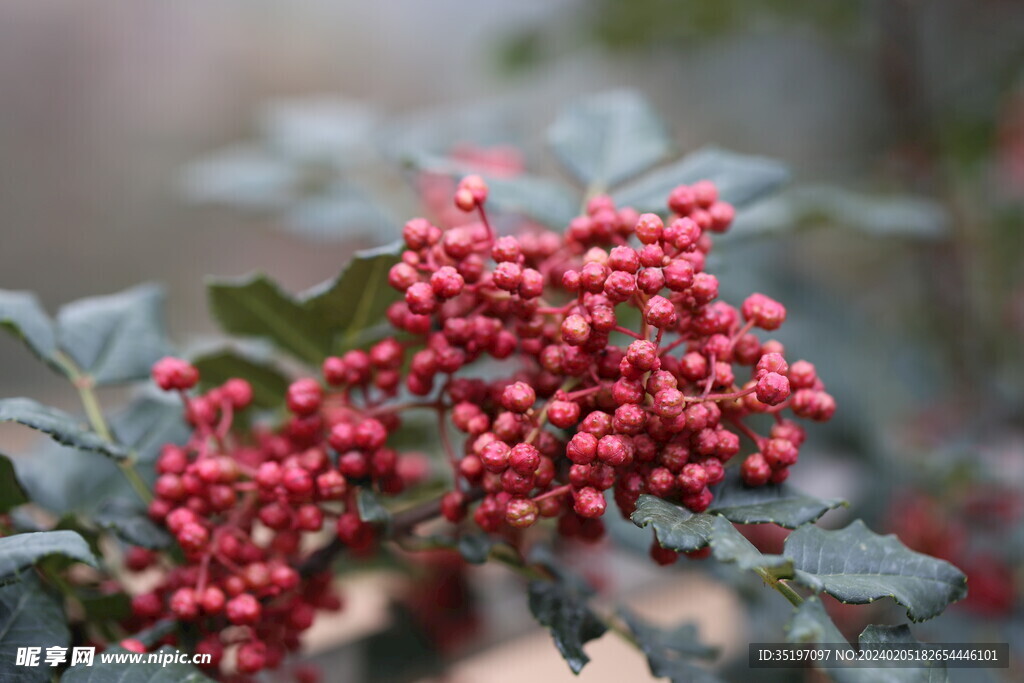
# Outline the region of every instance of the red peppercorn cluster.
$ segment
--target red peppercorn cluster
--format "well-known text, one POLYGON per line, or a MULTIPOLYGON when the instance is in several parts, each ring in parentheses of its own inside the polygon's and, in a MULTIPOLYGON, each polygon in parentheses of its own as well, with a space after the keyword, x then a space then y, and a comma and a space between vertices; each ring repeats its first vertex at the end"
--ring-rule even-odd
POLYGON ((472 516, 485 531, 527 527, 543 517, 558 517, 561 533, 589 538, 601 536, 608 489, 624 515, 631 513, 642 492, 676 501, 694 511, 705 511, 713 497, 710 487, 724 480, 726 463, 742 451, 741 436, 752 444, 739 469, 748 487, 785 481, 805 434, 783 411, 814 420, 829 420, 836 406, 808 361, 787 362, 780 342, 760 340, 753 330, 775 331, 786 319, 785 306, 761 294, 750 295, 739 309, 717 299, 718 279, 704 269, 714 233, 728 230, 735 213, 709 181, 675 188, 668 198, 669 220, 616 206, 607 196, 593 197, 563 235, 540 231, 497 237, 484 211, 488 188, 482 179, 472 176, 463 179, 455 193, 455 206, 478 219, 444 230, 423 219, 410 220, 404 228, 405 251, 388 280, 405 298, 387 311, 391 325, 418 339, 404 387, 415 396, 435 395, 457 429, 468 435, 460 452, 449 453, 458 486, 445 497, 442 512, 453 523, 467 515, 471 492, 482 489, 484 496, 472 516), (464 369, 486 359, 514 365, 514 374, 492 381, 470 378, 464 369), (744 420, 752 414, 769 414, 776 420, 768 435, 757 434, 744 420))
MULTIPOLYGON (((220 661, 225 647, 236 647, 234 669, 245 674, 276 666, 321 609, 339 608, 327 575, 299 573, 326 525, 349 550, 363 553, 375 544, 375 528, 361 517, 356 499, 360 489, 398 494, 411 480, 387 441, 405 409, 435 410, 455 486, 440 501, 440 514, 455 524, 469 516, 488 533, 509 533, 555 517, 560 534, 590 540, 601 537, 608 490, 624 516, 645 492, 700 512, 707 509, 731 459, 746 450, 738 470, 748 487, 783 482, 797 460, 805 432, 785 415, 827 421, 836 408, 810 362, 787 362, 780 342, 760 339, 753 330, 774 331, 786 320, 785 306, 761 294, 750 295, 738 309, 718 299, 718 279, 704 269, 714 233, 728 230, 734 213, 708 181, 675 188, 668 198, 669 220, 616 206, 608 196, 594 197, 563 234, 538 230, 498 237, 487 217, 488 185, 478 176, 468 176, 454 189, 454 203, 467 219, 445 230, 420 217, 404 225, 405 252, 389 272, 388 283, 404 295, 386 314, 403 341, 394 338, 323 361, 323 380, 298 378, 287 389, 288 419, 275 430, 232 431, 233 416, 252 402, 251 385, 236 378, 202 395, 190 394, 200 375, 185 361, 167 357, 153 367, 158 386, 181 394, 193 435, 184 446, 166 445, 159 459, 150 516, 173 533, 185 562, 135 548, 126 557, 129 569, 164 568, 158 587, 133 599, 135 618, 144 626, 168 615, 195 625, 200 650, 220 661), (767 435, 758 434, 745 419, 763 413, 775 420, 767 435), (456 445, 448 436, 449 424, 466 436, 456 445), (482 379, 484 362, 498 379, 482 379)), ((663 564, 677 555, 655 545, 651 556, 663 564)))
POLYGON ((384 493, 398 493, 406 484, 398 469, 398 453, 384 446, 389 433, 399 425, 392 412, 378 418, 352 407, 344 394, 354 389, 375 390, 382 398, 394 395, 404 349, 391 339, 369 349, 326 359, 322 369, 328 385, 340 389, 328 392, 316 379, 304 378, 291 383, 284 398, 291 416, 277 432, 258 429, 243 435, 231 430, 234 415, 252 402, 252 387, 238 378, 198 396, 189 394, 200 378, 197 369, 181 359, 165 358, 153 367, 153 378, 162 389, 180 392, 192 436, 184 446, 165 445, 159 457, 150 517, 174 535, 184 561, 133 546, 127 553, 125 565, 134 572, 160 567, 162 576, 154 589, 133 597, 134 627, 143 628, 166 616, 194 626, 198 636, 197 652, 212 654, 212 667, 220 667, 226 648, 235 648, 234 669, 243 675, 278 666, 285 654, 299 646, 299 634, 312 625, 317 610, 338 610, 341 605, 328 572, 306 576, 299 572, 309 555, 310 540, 322 537, 326 526, 354 552, 366 551, 374 543, 374 528, 359 518, 355 496, 360 486, 372 487, 384 493))

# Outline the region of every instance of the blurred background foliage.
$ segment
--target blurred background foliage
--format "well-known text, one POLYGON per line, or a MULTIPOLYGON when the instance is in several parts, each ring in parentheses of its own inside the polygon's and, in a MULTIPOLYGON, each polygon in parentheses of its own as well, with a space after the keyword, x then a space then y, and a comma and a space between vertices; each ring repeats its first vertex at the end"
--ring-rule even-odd
MULTIPOLYGON (((12 2, 0 6, 0 226, 5 239, 0 256, 5 288, 37 290, 49 307, 87 293, 105 294, 147 279, 169 283, 169 327, 184 345, 210 334, 202 277, 263 270, 295 292, 335 275, 354 250, 392 241, 405 217, 426 211, 444 214, 447 175, 477 168, 497 177, 547 178, 531 185, 509 182, 508 202, 558 217, 577 202, 545 146, 544 131, 560 109, 583 95, 628 86, 651 102, 681 153, 711 145, 786 162, 794 178, 785 191, 744 210, 713 264, 729 301, 758 290, 786 302, 791 316, 780 337, 795 356, 813 359, 841 405, 835 421, 814 431, 797 483, 821 496, 845 496, 874 527, 898 532, 910 546, 957 562, 971 577, 971 598, 919 634, 944 640, 1022 640, 1024 435, 1024 4, 1013 0, 635 0, 483 2, 242 2, 12 2)), ((69 409, 74 403, 44 371, 23 363, 17 343, 0 338, 3 395, 32 395, 69 409)), ((835 608, 851 633, 884 618, 885 605, 855 613, 835 608)), ((749 590, 754 610, 777 606, 749 590)), ((23 439, 22 432, 4 428, 4 442, 23 439)))

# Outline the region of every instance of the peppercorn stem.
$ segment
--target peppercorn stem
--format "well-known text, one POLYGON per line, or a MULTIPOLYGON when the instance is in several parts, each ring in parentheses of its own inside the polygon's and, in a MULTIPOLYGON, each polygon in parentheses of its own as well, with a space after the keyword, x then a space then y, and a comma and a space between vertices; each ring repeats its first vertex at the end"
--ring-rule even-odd
POLYGON ((489 237, 490 244, 494 243, 496 239, 496 235, 490 223, 485 209, 483 203, 478 204, 478 208, 481 219, 481 221, 487 230, 489 237))
POLYGON ((538 495, 532 499, 534 503, 536 503, 546 499, 563 495, 571 490, 571 486, 567 484, 547 491, 538 495))
POLYGON ((755 446, 759 449, 763 446, 760 445, 765 441, 765 437, 762 437, 751 429, 751 428, 740 420, 734 418, 730 416, 728 418, 731 423, 735 426, 754 442, 755 446))
MULTIPOLYGON (((546 401, 538 416, 536 425, 526 438, 525 442, 529 444, 533 444, 543 427, 547 423, 548 415, 548 411, 552 402, 559 392, 557 391, 554 395, 546 401)), ((567 392, 579 382, 578 378, 570 378, 564 382, 559 391, 569 393, 567 392)))
MULTIPOLYGON (((108 425, 98 400, 93 389, 93 379, 82 372, 75 362, 63 352, 58 352, 57 361, 63 368, 77 390, 88 420, 93 430, 102 438, 112 443, 116 441, 108 425)), ((117 462, 120 470, 142 501, 148 504, 152 499, 152 495, 148 487, 134 467, 134 461, 130 457, 117 462)))
POLYGON ((774 576, 766 569, 762 567, 758 567, 755 571, 764 581, 768 585, 785 597, 793 606, 798 607, 803 604, 804 600, 800 595, 784 582, 774 576))
POLYGON ((750 394, 756 392, 756 386, 751 386, 746 389, 735 392, 722 394, 709 394, 703 398, 703 400, 720 401, 734 400, 750 394))
POLYGON ((621 333, 639 340, 646 340, 646 336, 629 329, 622 326, 616 326, 614 330, 621 333))

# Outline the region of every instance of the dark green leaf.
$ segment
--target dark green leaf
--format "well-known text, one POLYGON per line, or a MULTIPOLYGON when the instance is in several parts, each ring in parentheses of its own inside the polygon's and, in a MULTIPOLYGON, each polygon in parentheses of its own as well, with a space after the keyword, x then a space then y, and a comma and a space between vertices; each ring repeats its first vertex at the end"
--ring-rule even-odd
POLYGON ((360 518, 365 522, 377 525, 386 525, 390 524, 391 518, 391 514, 381 502, 377 495, 372 491, 366 488, 359 488, 357 495, 357 505, 360 518))
POLYGON ((7 456, 0 454, 0 514, 6 513, 13 508, 28 502, 28 497, 15 474, 15 469, 11 461, 7 456))
POLYGON ((273 342, 280 348, 311 364, 318 364, 330 353, 331 337, 325 324, 312 318, 306 308, 263 274, 255 274, 243 278, 211 281, 208 285, 208 295, 211 312, 225 331, 233 334, 265 338, 273 342))
POLYGON ((825 643, 841 645, 847 642, 826 612, 822 603, 816 596, 811 596, 795 609, 792 617, 786 628, 787 641, 791 643, 825 643))
MULTIPOLYGON (((165 666, 159 662, 149 663, 103 663, 98 656, 93 666, 77 666, 68 668, 61 680, 65 683, 199 683, 212 680, 203 674, 194 666, 186 664, 169 664, 165 666)), ((106 649, 105 654, 127 654, 126 650, 118 646, 106 649)), ((155 652, 172 656, 177 650, 168 646, 164 646, 155 652)))
MULTIPOLYGON (((133 498, 135 494, 115 463, 108 458, 98 454, 59 446, 50 442, 43 442, 36 450, 14 460, 15 468, 22 483, 34 502, 59 515, 69 512, 93 512, 102 501, 115 497, 133 498)), ((162 446, 167 443, 183 443, 189 434, 183 420, 181 405, 167 397, 146 395, 134 400, 124 409, 110 416, 110 425, 117 438, 135 453, 136 469, 145 480, 151 482, 155 477, 153 466, 162 446)))
POLYGON ((574 192, 560 183, 544 178, 533 176, 522 175, 508 178, 486 177, 490 192, 487 205, 500 212, 521 214, 559 231, 563 230, 579 211, 580 199, 574 192))
POLYGON ((31 292, 0 290, 0 327, 5 327, 13 334, 21 339, 26 346, 41 359, 53 365, 55 356, 57 352, 56 337, 52 321, 39 302, 35 295, 31 292))
POLYGON ((154 463, 163 445, 170 443, 183 443, 190 432, 184 422, 183 412, 180 403, 165 396, 141 395, 111 417, 110 426, 119 441, 129 447, 135 455, 139 463, 148 464, 154 463))
POLYGON ((389 286, 387 280, 388 271, 399 259, 403 246, 400 241, 383 247, 357 252, 347 266, 338 276, 299 295, 302 308, 314 322, 328 330, 331 337, 344 333, 343 348, 351 347, 361 332, 383 321, 387 307, 398 298, 398 293, 389 286))
MULTIPOLYGON (((869 666, 864 667, 854 659, 845 666, 831 666, 826 670, 829 676, 838 683, 874 683, 879 680, 894 683, 942 683, 948 679, 944 665, 933 668, 887 668, 884 662, 872 661, 869 666)), ((848 656, 854 656, 854 648, 850 646, 828 615, 818 597, 811 597, 794 610, 793 616, 786 629, 788 643, 822 644, 832 647, 848 646, 848 656)), ((918 645, 906 626, 868 626, 861 635, 859 640, 861 647, 882 644, 918 645)))
POLYGON ((146 510, 130 499, 120 498, 112 498, 101 504, 94 518, 95 523, 105 529, 111 530, 122 540, 131 544, 151 549, 160 549, 168 546, 172 539, 168 533, 153 523, 148 516, 146 510))
POLYGON ((711 683, 721 680, 702 668, 692 663, 693 659, 713 659, 717 654, 716 648, 700 643, 697 626, 693 623, 685 623, 670 629, 663 629, 650 624, 623 608, 619 614, 632 633, 639 647, 647 658, 652 675, 659 678, 668 678, 674 683, 711 683))
MULTIPOLYGON (((870 680, 866 675, 861 681, 879 680, 880 669, 884 669, 885 680, 894 683, 944 683, 948 678, 945 662, 928 662, 926 666, 918 668, 905 668, 897 666, 886 667, 884 662, 872 662, 873 666, 861 672, 876 677, 870 680)), ((868 625, 859 636, 859 645, 862 650, 874 646, 885 646, 890 645, 915 649, 923 645, 913 637, 908 624, 894 626, 880 625, 868 625)))
POLYGON ((114 621, 119 622, 131 616, 131 600, 127 594, 123 592, 105 594, 93 589, 81 588, 76 590, 75 596, 82 606, 91 621, 114 621))
POLYGON ((457 549, 464 559, 471 564, 485 564, 493 547, 500 542, 489 535, 484 533, 466 533, 459 536, 457 543, 457 549))
POLYGON ((0 538, 0 579, 5 579, 33 565, 47 556, 58 555, 80 561, 95 567, 99 564, 81 535, 72 531, 47 531, 21 534, 0 538))
MULTIPOLYGON (((38 529, 41 531, 68 531, 76 533, 84 539, 93 555, 97 557, 102 557, 102 552, 100 545, 100 533, 92 527, 86 525, 78 515, 69 513, 61 516, 53 525, 51 529, 38 529)), ((49 562, 49 568, 57 569, 61 565, 66 565, 67 561, 60 561, 59 556, 56 562, 49 562)))
POLYGON ((84 426, 75 418, 69 414, 54 408, 45 406, 33 400, 25 398, 0 399, 0 422, 5 421, 15 422, 48 434, 54 440, 61 444, 85 450, 97 452, 118 460, 128 457, 128 451, 121 445, 109 442, 84 426))
POLYGON ((800 228, 827 227, 850 228, 875 237, 901 239, 940 240, 948 236, 950 231, 950 216, 942 206, 928 199, 907 195, 875 195, 853 192, 842 188, 825 185, 804 185, 790 190, 759 205, 742 216, 738 223, 744 234, 761 233, 780 233, 800 228))
POLYGON ((285 375, 272 365, 249 357, 238 351, 231 349, 223 349, 218 351, 207 353, 192 359, 192 364, 199 370, 201 379, 200 383, 202 388, 207 389, 221 385, 231 378, 240 378, 249 381, 253 389, 253 405, 262 408, 274 408, 283 404, 289 381, 285 375))
POLYGON ((531 612, 540 624, 548 628, 559 651, 573 672, 578 674, 589 660, 583 648, 586 643, 603 635, 607 627, 589 607, 588 601, 593 592, 579 582, 571 580, 548 581, 536 580, 530 582, 528 588, 528 599, 531 612))
POLYGON ((722 485, 714 490, 715 497, 708 511, 721 515, 733 522, 743 524, 771 523, 792 529, 817 520, 829 510, 845 505, 845 501, 834 499, 821 500, 802 493, 786 484, 764 486, 752 488, 746 487, 738 476, 730 475, 722 485))
POLYGON ((788 558, 777 555, 764 555, 740 533, 735 528, 725 517, 715 516, 712 526, 712 534, 710 542, 715 559, 721 562, 735 563, 740 568, 744 570, 767 569, 777 578, 784 578, 792 576, 792 563, 788 558))
POLYGON ((344 182, 336 182, 311 196, 303 197, 288 207, 282 221, 286 230, 300 237, 314 242, 335 243, 349 241, 360 234, 380 240, 382 235, 394 236, 401 226, 396 224, 395 220, 366 190, 344 182))
POLYGON ((43 683, 50 680, 53 673, 52 667, 45 665, 45 648, 49 646, 69 647, 71 637, 61 605, 55 598, 46 592, 36 576, 29 574, 21 576, 19 580, 0 587, 0 680, 34 683, 43 683), (22 647, 36 647, 43 648, 40 654, 40 665, 35 667, 17 666, 17 650, 22 647))
POLYGON ((642 494, 630 519, 639 527, 653 526, 658 541, 663 547, 682 552, 694 551, 708 545, 713 527, 714 516, 704 514, 695 514, 657 497, 642 494))
POLYGON ((144 284, 113 295, 78 300, 62 307, 57 316, 57 334, 60 346, 75 362, 82 371, 92 377, 96 384, 103 385, 144 379, 148 376, 153 363, 172 352, 166 337, 163 321, 164 291, 154 284, 144 284))
POLYGON ((829 531, 808 525, 795 530, 785 541, 784 555, 793 560, 796 580, 815 591, 824 591, 845 603, 864 604, 883 597, 891 597, 907 608, 908 617, 914 622, 936 617, 951 603, 966 596, 966 576, 950 563, 909 550, 893 535, 877 535, 870 530, 858 519, 844 529, 829 531))
POLYGON ((613 197, 619 206, 631 206, 640 210, 665 214, 667 198, 672 189, 681 184, 691 184, 700 180, 710 180, 716 184, 721 198, 737 207, 749 204, 775 190, 789 180, 789 172, 783 164, 766 158, 743 155, 712 147, 708 147, 689 154, 680 160, 650 173, 613 193, 613 197))
POLYGON ((592 188, 607 189, 651 167, 665 159, 673 147, 664 126, 648 102, 637 92, 629 90, 616 90, 589 96, 568 106, 548 130, 548 141, 559 159, 582 184, 592 188))
POLYGON ((141 642, 148 647, 152 647, 158 641, 174 632, 178 626, 178 622, 173 618, 165 617, 155 623, 151 626, 135 633, 131 637, 141 642))

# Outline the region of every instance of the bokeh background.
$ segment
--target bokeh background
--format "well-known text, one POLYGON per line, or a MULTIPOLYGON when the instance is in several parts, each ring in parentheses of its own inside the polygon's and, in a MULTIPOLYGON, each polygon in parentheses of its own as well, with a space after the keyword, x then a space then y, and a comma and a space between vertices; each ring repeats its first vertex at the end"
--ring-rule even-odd
MULTIPOLYGON (((148 279, 168 285, 168 325, 185 348, 210 334, 203 278, 263 270, 294 290, 335 275, 353 250, 387 241, 419 204, 402 165, 411 150, 447 155, 460 142, 492 150, 518 144, 526 166, 539 173, 560 173, 543 146, 543 129, 569 101, 590 93, 626 86, 643 94, 664 117, 682 153, 708 144, 785 161, 794 173, 789 190, 750 209, 723 245, 719 268, 731 299, 760 290, 787 303, 791 315, 781 339, 800 356, 814 359, 841 406, 835 422, 815 432, 797 482, 821 494, 842 496, 875 527, 897 532, 909 546, 953 560, 970 575, 971 597, 917 634, 942 640, 1022 640, 1021 576, 1024 466, 1024 4, 1014 0, 653 0, 419 2, 245 1, 6 0, 0 14, 0 287, 35 290, 51 310, 71 298, 113 292, 148 279)), ((403 592, 384 580, 364 592, 381 598, 317 641, 338 680, 374 677, 376 648, 400 641, 410 667, 387 671, 391 681, 446 669, 451 680, 479 680, 484 671, 570 680, 544 635, 532 634, 516 593, 480 608, 493 617, 453 650, 453 665, 417 639, 403 641, 385 596, 403 592), (513 633, 525 638, 500 646, 513 633)), ((731 598, 734 579, 682 567, 667 581, 648 571, 626 549, 589 550, 607 564, 610 581, 642 603, 654 589, 673 592, 682 613, 697 617, 712 642, 734 652, 759 633, 771 640, 775 605, 731 598)), ((70 409, 76 398, 7 337, 0 338, 0 396, 27 395, 70 409)), ((597 648, 584 680, 622 680, 621 655, 597 648)), ((895 614, 881 605, 834 614, 852 633, 895 614)), ((470 594, 492 596, 510 588, 486 571, 471 580, 470 594)), ((27 441, 25 430, 3 427, 0 437, 11 452, 27 441)))

